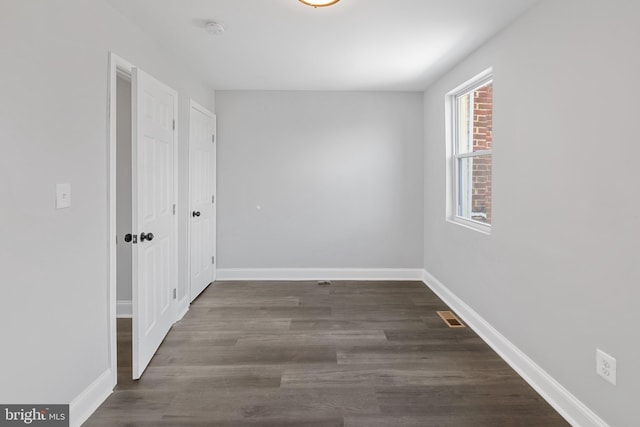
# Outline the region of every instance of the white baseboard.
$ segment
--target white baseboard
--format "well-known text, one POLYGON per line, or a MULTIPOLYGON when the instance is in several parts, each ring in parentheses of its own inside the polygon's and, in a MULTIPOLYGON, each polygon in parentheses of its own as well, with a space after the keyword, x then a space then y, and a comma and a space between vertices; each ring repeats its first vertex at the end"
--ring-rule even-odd
POLYGON ((116 303, 116 317, 119 318, 132 318, 132 301, 124 301, 118 300, 116 303))
POLYGON ((230 280, 230 281, 249 280, 355 280, 414 280, 418 281, 422 280, 422 274, 423 270, 419 269, 217 269, 217 281, 230 280))
POLYGON ((454 311, 503 359, 553 407, 573 426, 590 427, 609 427, 606 423, 578 399, 492 326, 481 316, 432 275, 426 271, 423 271, 423 282, 454 311))
POLYGON ((189 297, 185 296, 182 300, 178 302, 177 316, 176 317, 175 322, 181 321, 188 311, 190 307, 189 297))
POLYGON ((78 427, 82 425, 108 397, 112 392, 115 386, 113 382, 114 377, 111 369, 107 369, 92 383, 73 400, 70 404, 70 426, 74 427, 78 427))

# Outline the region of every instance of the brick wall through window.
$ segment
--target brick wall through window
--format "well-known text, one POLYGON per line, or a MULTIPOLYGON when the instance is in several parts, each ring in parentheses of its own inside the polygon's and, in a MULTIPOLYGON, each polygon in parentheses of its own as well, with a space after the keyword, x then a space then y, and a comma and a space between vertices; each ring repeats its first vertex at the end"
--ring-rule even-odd
MULTIPOLYGON (((492 173, 492 156, 474 158, 473 164, 472 207, 472 218, 490 224, 492 211, 492 187, 491 183, 492 173)), ((492 150, 492 127, 493 105, 493 85, 489 84, 476 90, 473 97, 474 101, 473 134, 473 151, 492 150)))

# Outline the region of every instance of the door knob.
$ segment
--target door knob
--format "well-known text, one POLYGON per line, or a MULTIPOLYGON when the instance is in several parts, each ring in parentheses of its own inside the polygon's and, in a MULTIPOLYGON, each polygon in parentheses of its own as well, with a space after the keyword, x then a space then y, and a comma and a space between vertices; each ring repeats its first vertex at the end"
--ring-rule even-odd
POLYGON ((201 213, 198 211, 193 211, 192 214, 193 217, 200 217, 201 213))
POLYGON ((144 242, 145 240, 152 241, 154 237, 153 233, 141 233, 140 238, 141 242, 144 242))
POLYGON ((124 240, 125 242, 130 243, 132 240, 132 235, 129 233, 125 235, 124 240))

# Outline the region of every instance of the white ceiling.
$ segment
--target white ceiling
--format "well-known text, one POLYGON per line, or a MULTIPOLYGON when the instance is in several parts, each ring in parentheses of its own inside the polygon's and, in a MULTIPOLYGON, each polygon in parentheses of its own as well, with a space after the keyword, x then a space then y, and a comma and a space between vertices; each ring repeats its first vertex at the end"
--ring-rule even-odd
POLYGON ((294 0, 106 0, 112 5, 206 79, 213 89, 286 90, 423 90, 437 77, 529 8, 536 0, 343 0, 331 7, 314 9, 294 0), (222 21, 227 29, 223 36, 211 36, 204 29, 205 20, 222 21))

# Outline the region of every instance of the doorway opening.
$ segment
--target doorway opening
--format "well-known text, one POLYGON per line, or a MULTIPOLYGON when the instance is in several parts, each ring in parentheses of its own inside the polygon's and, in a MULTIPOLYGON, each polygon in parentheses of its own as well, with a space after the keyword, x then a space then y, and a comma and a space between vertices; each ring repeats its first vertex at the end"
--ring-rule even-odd
POLYGON ((133 269, 132 246, 127 235, 131 235, 132 225, 132 93, 131 75, 119 70, 116 80, 116 232, 116 264, 117 276, 116 280, 117 322, 116 328, 117 338, 117 353, 118 385, 132 381, 132 286, 133 269))
POLYGON ((125 156, 124 148, 117 145, 132 145, 132 81, 133 65, 113 53, 109 53, 108 108, 108 150, 107 154, 108 180, 107 186, 108 202, 108 285, 107 289, 108 301, 108 335, 109 363, 111 374, 111 389, 119 383, 119 374, 122 370, 122 378, 130 377, 132 361, 126 362, 126 356, 132 354, 132 338, 126 334, 126 326, 131 333, 132 316, 132 278, 125 278, 127 270, 133 270, 132 250, 130 246, 127 253, 124 236, 120 236, 127 224, 132 224, 132 198, 121 200, 132 193, 132 165, 131 158, 118 161, 118 155, 125 156), (118 180, 118 168, 122 169, 127 164, 122 178, 118 180), (119 194, 122 186, 128 187, 123 190, 123 194, 119 194), (118 338, 124 339, 123 343, 118 343, 118 338), (119 328, 118 322, 125 329, 119 328), (124 135, 128 130, 129 136, 124 135), (119 362, 123 366, 119 369, 119 362))
POLYGON ((122 378, 139 379, 174 322, 178 281, 177 265, 178 261, 177 241, 178 233, 177 208, 178 193, 177 170, 177 92, 111 52, 109 56, 108 135, 108 313, 109 359, 112 387, 118 383, 118 366, 122 366, 122 378))

